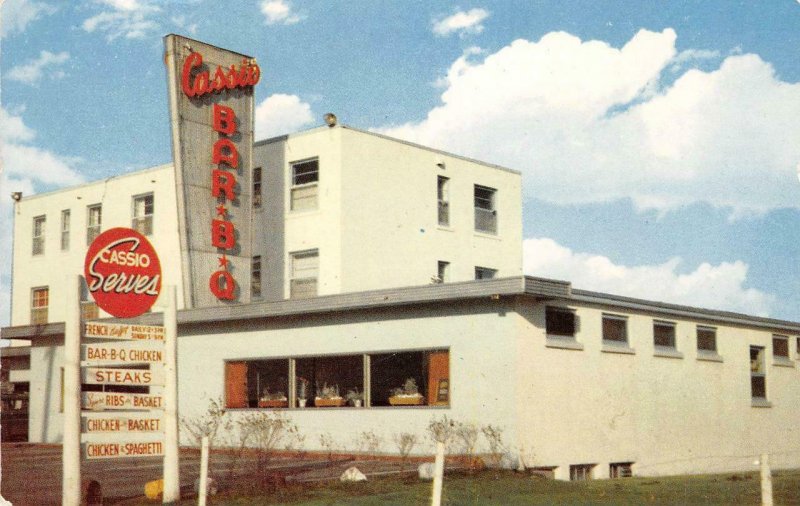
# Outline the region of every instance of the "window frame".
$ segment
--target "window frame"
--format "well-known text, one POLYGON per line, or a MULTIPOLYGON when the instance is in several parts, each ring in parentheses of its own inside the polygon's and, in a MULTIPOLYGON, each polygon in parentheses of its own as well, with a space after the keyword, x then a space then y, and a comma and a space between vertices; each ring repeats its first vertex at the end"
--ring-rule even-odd
POLYGON ((677 351, 677 334, 676 330, 677 326, 675 322, 663 320, 653 320, 653 344, 656 349, 673 351, 677 351), (658 338, 656 329, 657 327, 664 328, 668 328, 672 331, 669 337, 671 344, 659 344, 657 341, 658 338))
POLYGON ((46 225, 46 215, 34 216, 32 222, 32 255, 35 256, 44 255, 45 251, 46 225))
POLYGON ((449 197, 450 189, 450 178, 445 176, 437 175, 437 222, 439 226, 446 227, 450 227, 450 201, 449 197))
POLYGON ((475 280, 488 280, 495 279, 498 273, 498 269, 491 268, 482 266, 475 266, 474 270, 475 280), (483 274, 491 274, 487 277, 483 276, 483 274), (479 272, 481 274, 479 277, 479 272))
POLYGON ((772 354, 773 360, 776 365, 787 365, 792 366, 794 365, 791 360, 789 335, 773 334, 771 340, 772 354), (776 347, 776 341, 782 342, 785 349, 785 354, 778 355, 778 347, 776 347))
POLYGON ((750 384, 751 402, 753 406, 760 407, 769 407, 767 382, 766 351, 766 346, 749 345, 750 361, 749 360, 750 369, 750 384), (756 395, 758 389, 758 393, 763 393, 763 395, 756 395), (752 358, 755 351, 756 357, 752 358))
POLYGON ((446 283, 450 281, 450 267, 451 263, 447 261, 439 260, 437 263, 437 272, 436 283, 446 283))
POLYGON ((498 235, 497 189, 482 185, 475 184, 473 188, 474 232, 492 235, 498 235), (489 197, 477 195, 479 192, 487 192, 489 197), (484 221, 488 222, 488 226, 484 226, 484 221), (484 203, 486 205, 478 205, 484 203))
POLYGON ((570 481, 588 481, 594 479, 594 471, 596 467, 597 463, 588 463, 584 464, 571 464, 569 467, 570 477, 570 481))
POLYGON ((90 245, 93 241, 102 231, 102 203, 92 204, 87 206, 86 223, 86 231, 87 245, 90 245), (93 219, 95 210, 97 211, 96 215, 97 219, 95 224, 93 219))
POLYGON ((262 167, 254 167, 252 175, 252 207, 255 209, 260 209, 263 203, 262 186, 262 182, 263 172, 262 167))
POLYGON ((320 256, 318 248, 289 252, 289 272, 288 281, 289 299, 299 299, 315 297, 319 295, 319 279, 320 269, 319 260, 320 256), (295 260, 299 258, 313 256, 317 257, 317 262, 315 270, 315 276, 308 276, 298 277, 296 274, 295 260), (295 282, 309 282, 314 279, 314 293, 310 295, 304 295, 300 297, 295 297, 294 292, 295 282))
POLYGON ((152 236, 154 228, 154 196, 153 192, 150 192, 132 196, 131 228, 145 236, 152 236), (139 215, 137 203, 143 202, 143 214, 139 215), (149 214, 148 211, 148 200, 149 202, 149 214))
POLYGON ((573 341, 577 341, 578 321, 576 310, 568 307, 547 305, 545 308, 545 331, 547 339, 553 339, 573 341), (572 332, 568 334, 557 332, 551 332, 551 327, 548 323, 552 321, 547 317, 551 314, 556 315, 555 314, 560 313, 564 315, 569 314, 572 319, 571 325, 572 327, 572 332))
POLYGON ((628 330, 628 316, 610 313, 602 313, 601 318, 601 339, 604 347, 630 348, 630 338, 628 330), (607 336, 606 321, 611 322, 621 322, 622 326, 623 339, 610 339, 605 336, 607 336))
MULTIPOLYGON (((289 163, 289 176, 290 180, 289 191, 289 212, 296 212, 313 211, 319 209, 319 192, 320 170, 320 162, 318 157, 309 158, 295 161, 289 163), (312 181, 303 182, 297 183, 299 175, 297 173, 297 167, 312 163, 316 163, 316 171, 312 171, 315 175, 312 181), (301 201, 301 198, 313 199, 313 203, 307 206, 300 207, 295 204, 301 201), (296 196, 305 191, 309 195, 296 196)), ((308 174, 302 174, 303 177, 308 174)))
POLYGON ((251 292, 251 298, 260 298, 263 296, 262 277, 262 255, 254 255, 251 259, 251 284, 250 288, 251 292))
POLYGON ((48 323, 49 319, 49 286, 39 286, 31 288, 30 309, 31 309, 30 318, 31 325, 40 325, 48 323))
POLYGON ((61 210, 60 246, 62 251, 66 251, 69 250, 70 244, 71 212, 70 209, 61 210))
POLYGON ((718 338, 718 330, 716 326, 701 325, 697 325, 695 335, 695 347, 697 354, 697 358, 700 360, 705 360, 721 362, 722 358, 719 353, 718 338), (713 349, 700 347, 702 342, 701 333, 710 334, 713 339, 713 349))

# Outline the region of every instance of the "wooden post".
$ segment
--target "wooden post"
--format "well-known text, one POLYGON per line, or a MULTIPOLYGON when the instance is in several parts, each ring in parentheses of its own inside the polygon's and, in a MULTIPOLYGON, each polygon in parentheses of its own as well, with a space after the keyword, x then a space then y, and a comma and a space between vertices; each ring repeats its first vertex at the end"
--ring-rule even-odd
POLYGON ((164 479, 163 504, 177 504, 180 499, 180 477, 179 470, 178 437, 177 354, 177 324, 176 291, 175 286, 167 286, 165 292, 167 303, 163 314, 164 324, 164 359, 165 365, 164 408, 164 479))
POLYGON ((445 444, 443 441, 436 441, 436 453, 434 469, 433 486, 431 505, 434 506, 441 506, 441 500, 443 481, 444 462, 445 444))
POLYGON ((762 454, 760 458, 760 469, 762 506, 773 506, 773 501, 772 480, 768 454, 762 454))
POLYGON ((209 441, 208 436, 203 436, 201 443, 201 463, 199 480, 198 501, 198 506, 206 506, 206 501, 208 482, 208 472, 209 450, 209 441))
POLYGON ((81 501, 81 484, 80 424, 81 395, 80 372, 80 352, 81 328, 80 289, 81 275, 69 275, 66 283, 67 291, 65 299, 64 368, 64 423, 62 441, 62 506, 78 506, 81 501))

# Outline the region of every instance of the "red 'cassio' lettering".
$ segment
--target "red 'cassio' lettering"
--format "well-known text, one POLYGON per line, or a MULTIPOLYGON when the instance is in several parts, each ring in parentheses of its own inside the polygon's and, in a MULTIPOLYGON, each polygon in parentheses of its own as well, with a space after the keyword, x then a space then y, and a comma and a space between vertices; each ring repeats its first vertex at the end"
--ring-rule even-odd
POLYGON ((211 93, 217 93, 225 89, 245 88, 258 84, 260 77, 260 67, 255 63, 243 58, 241 66, 231 65, 226 69, 219 65, 212 76, 207 70, 196 73, 193 80, 192 72, 194 68, 202 66, 203 58, 199 52, 193 52, 185 59, 182 71, 181 86, 185 94, 190 97, 199 97, 211 93))

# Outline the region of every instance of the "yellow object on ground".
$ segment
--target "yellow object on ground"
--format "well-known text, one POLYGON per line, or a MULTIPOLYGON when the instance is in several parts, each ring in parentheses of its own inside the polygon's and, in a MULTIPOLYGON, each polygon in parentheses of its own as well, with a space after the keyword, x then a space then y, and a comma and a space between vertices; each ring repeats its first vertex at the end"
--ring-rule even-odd
POLYGON ((146 483, 145 488, 144 486, 145 496, 149 499, 154 500, 158 499, 162 496, 164 488, 164 482, 163 478, 158 480, 154 480, 146 483))

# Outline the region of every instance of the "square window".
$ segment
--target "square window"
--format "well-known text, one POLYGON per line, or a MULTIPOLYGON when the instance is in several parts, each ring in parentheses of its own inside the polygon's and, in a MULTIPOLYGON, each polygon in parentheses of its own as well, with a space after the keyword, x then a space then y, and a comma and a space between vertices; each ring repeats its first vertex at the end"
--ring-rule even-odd
POLYGON ((616 463, 609 463, 609 476, 611 479, 626 478, 632 476, 632 462, 620 462, 616 463))
POLYGON ((545 308, 546 334, 548 337, 553 336, 564 338, 575 338, 576 330, 576 315, 574 311, 568 308, 552 307, 549 306, 545 308))
POLYGON ((610 315, 604 314, 602 317, 602 327, 603 341, 614 344, 627 344, 627 318, 622 316, 610 315))
POLYGON ((450 398, 449 350, 430 350, 428 351, 412 351, 387 353, 370 355, 370 370, 371 406, 388 406, 403 407, 433 405, 449 406, 450 398))
POLYGON ((654 321, 653 325, 654 341, 654 345, 657 347, 670 348, 674 349, 676 347, 675 332, 675 324, 671 322, 654 321))
POLYGON ((713 352, 717 352, 716 333, 716 329, 712 327, 703 327, 697 326, 697 349, 700 351, 713 352))
POLYGON ((582 481, 591 480, 593 477, 593 470, 596 464, 580 464, 576 465, 570 465, 570 481, 582 481))
POLYGON ((789 359, 789 341, 788 336, 778 335, 773 335, 772 337, 773 357, 777 359, 789 359))

